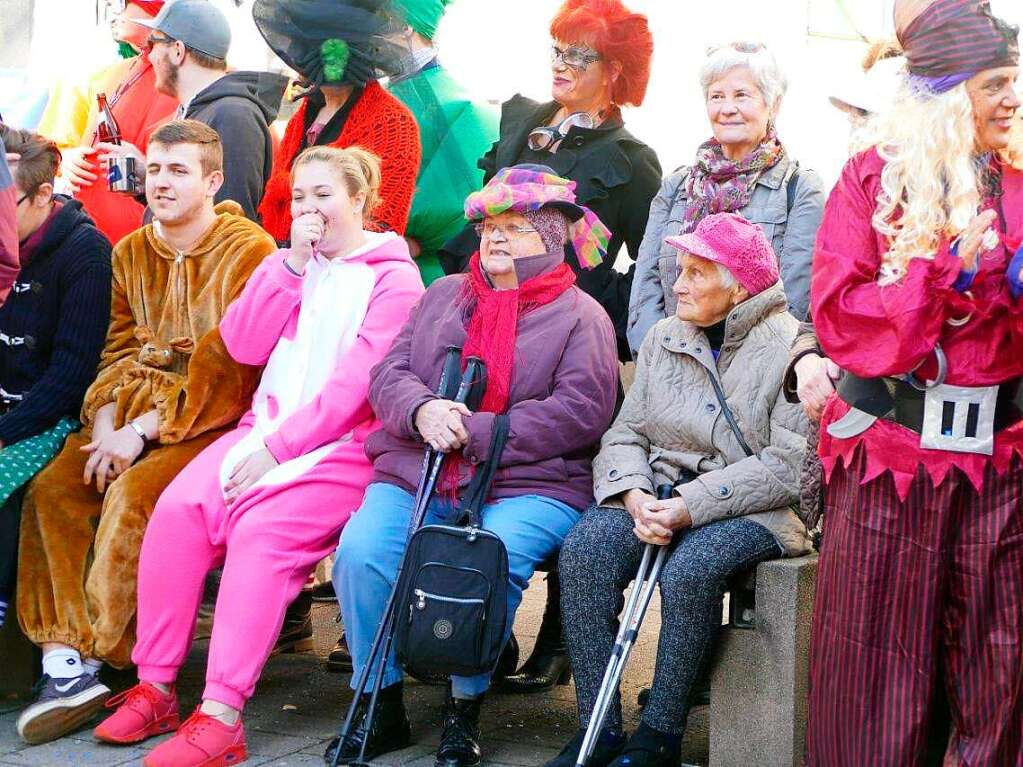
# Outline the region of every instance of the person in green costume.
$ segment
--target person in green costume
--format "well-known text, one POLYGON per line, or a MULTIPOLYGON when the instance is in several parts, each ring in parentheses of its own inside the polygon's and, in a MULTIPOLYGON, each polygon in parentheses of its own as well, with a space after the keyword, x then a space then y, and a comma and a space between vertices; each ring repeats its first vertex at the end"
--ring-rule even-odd
POLYGON ((389 91, 408 107, 419 125, 422 148, 422 160, 405 236, 427 286, 444 274, 436 253, 446 241, 464 228, 463 204, 466 197, 482 185, 483 172, 476 164, 498 138, 499 116, 497 109, 487 104, 471 101, 462 87, 437 60, 438 51, 433 44, 433 36, 450 0, 395 0, 394 4, 402 29, 392 38, 407 50, 401 73, 390 80, 389 91))

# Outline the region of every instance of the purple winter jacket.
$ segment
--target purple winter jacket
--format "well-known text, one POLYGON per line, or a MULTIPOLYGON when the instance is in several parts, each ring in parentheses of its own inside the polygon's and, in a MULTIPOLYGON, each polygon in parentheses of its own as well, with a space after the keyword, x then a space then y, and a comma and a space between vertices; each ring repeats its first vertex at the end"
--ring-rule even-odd
MULTIPOLYGON (((604 308, 574 285, 552 302, 519 317, 514 368, 509 399, 510 432, 493 485, 492 496, 498 499, 533 494, 554 498, 582 511, 592 502, 591 461, 612 418, 617 389, 618 363, 614 330, 604 308)), ((413 416, 420 405, 435 397, 448 346, 464 347, 471 306, 462 295, 466 276, 459 274, 436 280, 414 308, 389 353, 372 371, 369 400, 384 427, 367 438, 366 451, 374 466, 374 481, 391 483, 413 492, 419 480, 424 444, 414 428, 413 416)), ((471 439, 462 452, 468 464, 458 480, 464 488, 471 476, 471 468, 488 458, 495 415, 481 412, 464 419, 471 439)))

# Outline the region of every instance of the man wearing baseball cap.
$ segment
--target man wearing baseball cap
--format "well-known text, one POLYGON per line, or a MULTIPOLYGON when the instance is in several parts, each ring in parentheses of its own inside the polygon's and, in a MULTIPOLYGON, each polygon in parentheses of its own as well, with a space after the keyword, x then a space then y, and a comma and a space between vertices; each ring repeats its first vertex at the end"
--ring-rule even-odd
MULTIPOLYGON (((231 41, 231 30, 225 15, 208 0, 177 0, 166 4, 154 19, 138 22, 151 30, 147 41, 149 48, 148 58, 155 72, 157 90, 175 98, 180 105, 176 114, 177 119, 193 119, 207 124, 218 132, 224 147, 224 183, 216 197, 216 203, 229 199, 239 203, 250 219, 259 220, 256 212, 272 167, 272 143, 269 126, 276 117, 287 82, 283 76, 264 72, 228 72, 226 60, 231 41)), ((122 143, 121 147, 103 144, 103 148, 111 154, 135 156, 137 162, 143 162, 141 152, 122 143)))
POLYGON ((37 131, 54 141, 62 151, 61 175, 98 228, 113 244, 142 225, 144 206, 132 196, 109 191, 96 131, 99 116, 97 94, 104 93, 113 117, 120 129, 122 139, 145 152, 150 133, 170 118, 177 106, 176 97, 158 92, 155 86, 155 72, 147 57, 139 54, 145 49, 149 31, 142 23, 153 19, 164 6, 164 0, 107 0, 112 37, 119 45, 123 59, 91 76, 88 88, 57 87, 46 106, 37 131))

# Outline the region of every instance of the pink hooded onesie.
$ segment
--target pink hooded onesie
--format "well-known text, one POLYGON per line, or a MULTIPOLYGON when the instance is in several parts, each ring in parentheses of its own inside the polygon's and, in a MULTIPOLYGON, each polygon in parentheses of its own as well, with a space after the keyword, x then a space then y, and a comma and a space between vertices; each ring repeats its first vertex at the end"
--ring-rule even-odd
POLYGON ((163 492, 145 534, 139 568, 137 644, 132 655, 142 681, 172 684, 188 651, 206 573, 221 564, 224 571, 217 602, 203 697, 240 709, 251 694, 280 629, 284 613, 317 563, 331 552, 346 521, 359 506, 373 470, 364 452, 364 439, 380 426, 367 400, 371 368, 384 357, 425 287, 403 239, 392 233, 365 233, 367 243, 341 260, 313 256, 301 278, 284 267, 285 250, 270 255, 253 274, 240 297, 228 308, 220 327, 227 351, 240 363, 266 366, 251 408, 235 430, 218 440, 192 461, 163 492), (228 506, 222 490, 234 468, 249 455, 266 447, 279 463, 228 506))

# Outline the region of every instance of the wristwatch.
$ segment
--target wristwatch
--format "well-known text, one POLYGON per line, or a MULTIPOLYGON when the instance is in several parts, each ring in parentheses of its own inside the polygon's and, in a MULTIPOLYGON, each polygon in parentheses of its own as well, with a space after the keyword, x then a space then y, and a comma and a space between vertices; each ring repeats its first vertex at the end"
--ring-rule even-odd
POLYGON ((145 431, 134 421, 129 421, 128 424, 136 433, 142 440, 144 445, 148 443, 148 437, 145 431))

